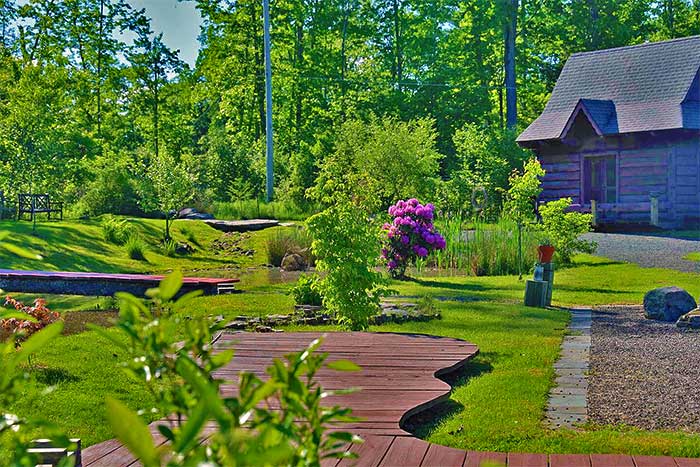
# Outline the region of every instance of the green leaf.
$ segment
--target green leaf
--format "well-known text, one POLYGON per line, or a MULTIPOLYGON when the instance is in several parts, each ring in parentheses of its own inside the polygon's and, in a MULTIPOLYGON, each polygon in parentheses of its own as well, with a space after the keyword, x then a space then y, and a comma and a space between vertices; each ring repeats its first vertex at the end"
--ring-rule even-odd
POLYGON ((336 361, 330 362, 326 365, 328 368, 337 371, 348 372, 352 372, 361 371, 361 367, 349 360, 342 359, 336 361))
POLYGON ((177 293, 180 289, 182 285, 183 279, 183 274, 179 269, 174 271, 169 275, 164 278, 161 282, 159 286, 159 296, 162 300, 166 302, 172 299, 177 293))
POLYGON ((216 354, 211 357, 212 363, 218 368, 229 363, 234 356, 234 350, 227 350, 216 354))
POLYGON ((107 398, 106 403, 108 420, 116 437, 128 448, 131 453, 135 455, 145 467, 160 466, 160 459, 153 442, 152 437, 148 428, 138 415, 120 402, 112 398, 107 398))
POLYGON ((173 445, 173 449, 178 453, 182 453, 186 452, 200 442, 198 436, 208 419, 209 413, 207 404, 203 402, 200 402, 189 415, 187 421, 182 427, 173 445))
POLYGON ((225 410, 223 402, 219 397, 218 390, 214 384, 202 375, 200 368, 186 356, 180 356, 176 363, 177 372, 189 383, 200 396, 207 405, 209 410, 216 420, 221 424, 226 424, 230 423, 230 418, 225 410))
POLYGON ((50 325, 28 338, 22 345, 17 355, 18 359, 26 358, 46 345, 51 340, 60 334, 63 329, 63 322, 59 321, 50 325))

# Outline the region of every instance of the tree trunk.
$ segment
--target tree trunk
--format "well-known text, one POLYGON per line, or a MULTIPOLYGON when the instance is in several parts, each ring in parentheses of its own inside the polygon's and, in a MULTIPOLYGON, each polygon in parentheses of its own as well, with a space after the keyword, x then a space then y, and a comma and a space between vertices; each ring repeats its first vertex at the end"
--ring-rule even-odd
POLYGON ((392 0, 393 9, 394 31, 394 35, 395 75, 395 79, 398 84, 398 89, 401 90, 401 83, 403 76, 403 66, 402 47, 401 40, 402 42, 401 20, 400 16, 401 8, 400 0, 392 0))
POLYGON ((98 138, 101 137, 102 110, 101 103, 102 66, 103 41, 104 27, 104 0, 100 0, 99 32, 97 60, 97 84, 96 88, 97 110, 97 134, 98 138))
POLYGON ((506 96, 506 127, 513 130, 517 125, 517 105, 516 82, 516 65, 515 61, 516 47, 517 19, 519 4, 519 0, 507 0, 507 16, 504 35, 505 43, 504 65, 506 96))
POLYGON ((591 33, 589 45, 589 50, 598 50, 601 45, 600 33, 599 28, 599 11, 597 3, 597 0, 588 0, 588 5, 589 9, 591 33))

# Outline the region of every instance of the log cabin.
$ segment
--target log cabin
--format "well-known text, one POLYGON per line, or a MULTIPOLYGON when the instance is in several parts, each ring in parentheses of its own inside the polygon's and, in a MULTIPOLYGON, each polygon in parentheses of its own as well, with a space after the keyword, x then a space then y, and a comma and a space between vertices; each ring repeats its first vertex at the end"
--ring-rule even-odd
POLYGON ((519 144, 534 151, 546 172, 543 181, 542 202, 565 197, 572 197, 574 209, 589 212, 594 204, 598 223, 615 223, 654 224, 667 229, 695 225, 700 221, 700 35, 673 40, 573 54, 565 64, 543 113, 517 138, 519 144))

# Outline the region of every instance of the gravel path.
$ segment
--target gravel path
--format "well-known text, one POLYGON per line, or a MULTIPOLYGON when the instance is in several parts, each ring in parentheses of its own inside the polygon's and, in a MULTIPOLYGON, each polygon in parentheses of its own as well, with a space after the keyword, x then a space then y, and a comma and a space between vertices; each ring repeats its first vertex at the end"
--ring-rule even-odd
POLYGON ((682 257, 692 252, 700 252, 700 241, 642 235, 603 233, 588 233, 582 237, 587 240, 592 240, 598 243, 598 248, 595 254, 604 257, 617 261, 624 261, 637 264, 643 267, 657 267, 671 269, 686 272, 700 272, 700 262, 684 260, 682 257))
POLYGON ((641 307, 628 307, 616 306, 600 308, 593 315, 591 346, 588 403, 590 421, 601 424, 625 424, 651 430, 666 429, 700 431, 700 392, 697 387, 700 382, 700 334, 679 331, 674 324, 644 319, 641 307))

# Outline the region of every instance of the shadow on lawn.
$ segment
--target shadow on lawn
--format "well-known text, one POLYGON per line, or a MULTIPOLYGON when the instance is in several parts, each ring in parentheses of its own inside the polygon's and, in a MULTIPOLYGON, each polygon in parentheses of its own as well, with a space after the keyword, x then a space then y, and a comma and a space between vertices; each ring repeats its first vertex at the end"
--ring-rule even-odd
MULTIPOLYGON (((458 291, 463 291, 482 292, 498 290, 498 291, 507 290, 518 290, 522 287, 524 283, 515 283, 511 285, 500 284, 494 285, 485 285, 482 283, 476 283, 473 281, 466 283, 461 283, 419 278, 407 276, 403 281, 408 283, 408 281, 424 287, 448 289, 458 291)), ((474 279, 478 279, 478 277, 468 276, 463 276, 474 279)))
POLYGON ((68 371, 62 368, 38 367, 33 370, 37 382, 49 386, 53 386, 60 383, 71 382, 76 382, 80 380, 79 378, 68 371))
MULTIPOLYGON (((464 406, 453 399, 449 398, 428 409, 418 413, 410 417, 401 424, 402 428, 412 434, 419 438, 425 438, 443 422, 446 418, 450 418, 464 409, 464 406)), ((440 378, 452 386, 453 390, 458 387, 467 384, 470 379, 492 371, 493 367, 489 361, 493 353, 487 352, 482 352, 464 366, 454 372, 444 375, 440 378)))

